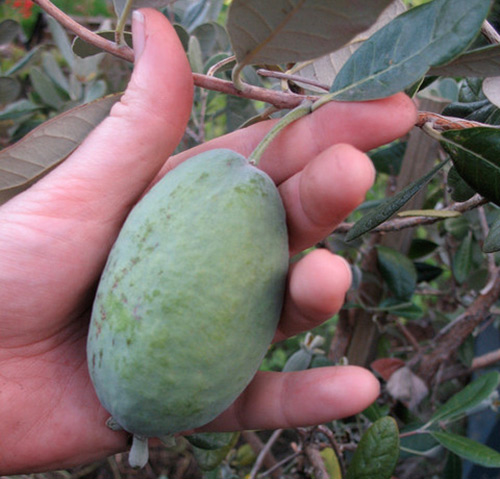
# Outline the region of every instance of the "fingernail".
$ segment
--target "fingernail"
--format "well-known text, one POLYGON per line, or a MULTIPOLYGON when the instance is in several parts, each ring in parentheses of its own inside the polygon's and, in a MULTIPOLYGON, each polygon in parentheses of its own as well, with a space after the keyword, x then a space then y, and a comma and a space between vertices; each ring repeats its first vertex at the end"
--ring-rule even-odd
POLYGON ((145 43, 145 26, 144 28, 145 19, 143 13, 137 10, 134 10, 132 16, 132 26, 133 38, 134 58, 134 62, 137 63, 144 49, 145 43))

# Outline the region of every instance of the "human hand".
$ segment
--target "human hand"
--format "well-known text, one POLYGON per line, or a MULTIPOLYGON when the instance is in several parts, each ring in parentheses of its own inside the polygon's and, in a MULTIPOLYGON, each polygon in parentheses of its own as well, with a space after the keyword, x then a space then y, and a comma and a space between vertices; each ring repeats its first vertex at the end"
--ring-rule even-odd
MULTIPOLYGON (((190 69, 175 33, 161 13, 143 9, 144 22, 134 20, 136 66, 124 98, 66 161, 39 182, 0 208, 0 463, 0 473, 9 474, 56 469, 86 463, 126 449, 128 434, 109 430, 104 424, 109 414, 100 406, 89 378, 85 355, 87 330, 94 290, 110 249, 129 210, 151 184, 183 160, 203 150, 225 146, 248 156, 273 123, 265 122, 231 134, 169 159, 181 137, 190 114, 193 88, 190 69)), ((291 255, 303 250, 326 236, 363 198, 374 178, 373 166, 363 152, 403 135, 414 124, 416 112, 410 100, 401 94, 384 100, 365 103, 330 103, 286 129, 270 146, 259 165, 276 181, 287 211, 291 255)), ((378 382, 366 369, 345 366, 290 373, 259 373, 233 406, 204 429, 213 430, 272 428, 318 424, 359 412, 373 401, 378 393, 378 382)), ((342 259, 324 250, 313 251, 291 267, 286 299, 276 341, 313 327, 332 316, 341 306, 350 282, 350 271, 342 259)))

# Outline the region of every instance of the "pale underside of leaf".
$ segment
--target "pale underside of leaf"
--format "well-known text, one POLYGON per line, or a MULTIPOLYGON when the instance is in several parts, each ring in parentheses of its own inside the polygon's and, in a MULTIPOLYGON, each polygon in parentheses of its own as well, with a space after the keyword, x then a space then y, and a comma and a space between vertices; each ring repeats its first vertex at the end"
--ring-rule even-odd
POLYGON ((117 102, 122 94, 114 94, 68 111, 44 123, 13 145, 0 152, 0 205, 30 186, 59 164, 79 145, 92 129, 108 115, 112 105, 117 102))
POLYGON ((477 78, 491 77, 500 75, 500 45, 493 45, 466 52, 447 64, 440 66, 431 68, 428 73, 429 75, 466 77, 477 78))
POLYGON ((355 35, 365 30, 374 22, 391 0, 373 0, 369 3, 359 0, 272 0, 234 0, 231 5, 228 18, 227 26, 233 48, 239 64, 273 64, 309 60, 333 51, 348 43, 355 35))
MULTIPOLYGON (((486 78, 483 82, 482 86, 483 92, 490 102, 496 106, 500 108, 500 76, 486 78)), ((500 70, 498 73, 500 74, 500 70)))
MULTIPOLYGON (((386 8, 375 23, 367 30, 357 35, 345 46, 329 54, 311 61, 296 65, 291 73, 306 79, 310 79, 329 88, 337 74, 353 53, 369 38, 377 31, 399 15, 405 12, 407 8, 402 0, 395 0, 386 8)), ((322 89, 306 86, 306 88, 315 91, 323 91, 322 89)))

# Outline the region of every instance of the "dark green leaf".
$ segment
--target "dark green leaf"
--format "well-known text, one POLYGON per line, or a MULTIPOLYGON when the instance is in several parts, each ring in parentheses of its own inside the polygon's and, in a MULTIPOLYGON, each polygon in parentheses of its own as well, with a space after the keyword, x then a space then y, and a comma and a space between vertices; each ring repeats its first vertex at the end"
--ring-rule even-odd
POLYGON ((399 455, 399 431, 395 420, 390 417, 385 417, 376 421, 363 435, 350 463, 345 479, 390 479, 399 455))
MULTIPOLYGON (((73 42, 72 47, 73 52, 81 58, 84 58, 98 54, 104 52, 100 48, 88 43, 80 38, 81 37, 76 37, 73 42)), ((101 31, 95 33, 110 41, 115 41, 115 31, 101 31)), ((124 32, 124 38, 128 46, 132 47, 132 34, 129 32, 124 32)))
POLYGON ((491 226, 488 234, 484 242, 483 247, 483 251, 486 253, 492 253, 500 250, 500 216, 491 226))
POLYGON ((456 280, 461 285, 467 278, 472 268, 473 258, 473 254, 472 233, 469 233, 460 244, 454 256, 453 261, 453 273, 456 280))
POLYGON ((409 259, 419 259, 429 255, 435 251, 438 247, 438 244, 432 241, 426 239, 416 238, 412 240, 408 254, 409 259))
POLYGON ((424 282, 430 282, 437 278, 443 273, 443 269, 437 266, 432 265, 424 262, 415 262, 414 264, 417 271, 417 283, 424 282))
POLYGON ((0 45, 8 44, 15 39, 17 35, 21 32, 21 28, 18 22, 11 19, 7 19, 0 22, 0 45))
POLYGON ((447 106, 442 113, 446 116, 458 117, 493 125, 500 125, 500 109, 491 103, 485 96, 482 90, 482 79, 478 78, 466 78, 461 82, 458 101, 447 106))
POLYGON ((378 263, 379 269, 384 280, 395 297, 401 300, 406 301, 410 299, 414 292, 416 286, 417 274, 413 263, 406 256, 395 250, 384 246, 377 246, 378 263))
POLYGON ((190 36, 186 29, 181 25, 179 24, 174 24, 174 28, 182 44, 185 51, 189 50, 188 49, 190 36))
POLYGON ((468 411, 472 409, 485 400, 495 391, 500 383, 500 373, 496 371, 492 371, 484 374, 453 396, 431 416, 430 423, 436 423, 444 421, 452 421, 459 418, 468 411))
POLYGON ((460 457, 452 453, 449 453, 448 456, 445 467, 443 471, 443 479, 456 479, 462 477, 462 461, 460 457))
POLYGON ((436 431, 431 433, 434 438, 443 446, 450 451, 459 456, 474 463, 487 467, 500 468, 500 453, 480 443, 465 437, 456 434, 445 432, 436 431))
POLYGON ((362 413, 369 421, 374 422, 382 418, 387 416, 389 411, 389 407, 387 405, 383 406, 380 405, 376 402, 374 402, 364 410, 363 409, 362 413))
POLYGON ((373 210, 358 221, 346 235, 346 240, 351 241, 357 238, 363 234, 371 230, 385 221, 389 218, 401 208, 430 181, 447 162, 447 159, 437 165, 429 172, 421 178, 414 181, 404 189, 392 197, 386 199, 382 202, 373 210))
POLYGON ((117 94, 106 97, 89 104, 77 107, 53 118, 32 131, 21 140, 0 152, 0 204, 4 202, 30 186, 65 159, 100 121, 107 116, 113 104, 121 97, 117 94))
MULTIPOLYGON (((401 458, 407 458, 415 455, 422 456, 432 456, 437 448, 439 448, 439 443, 429 434, 412 434, 408 435, 404 435, 400 440, 401 458)), ((421 424, 404 428, 400 432, 405 433, 419 428, 421 424)))
POLYGON ((408 88, 426 74, 430 67, 447 63, 464 51, 472 42, 478 33, 491 5, 491 0, 435 0, 414 8, 402 14, 376 33, 362 45, 346 63, 335 79, 330 90, 333 98, 340 100, 365 100, 385 97, 408 88))
POLYGON ((463 202, 469 199, 474 196, 475 192, 462 178, 459 174, 456 168, 453 166, 449 171, 447 177, 447 185, 450 191, 450 195, 453 200, 457 202, 463 202))
POLYGON ((316 58, 336 50, 349 42, 354 36, 370 27, 389 4, 391 0, 373 0, 363 3, 362 9, 357 2, 322 0, 254 0, 232 0, 228 16, 227 26, 232 45, 239 64, 272 64, 301 61, 316 58))
POLYGON ((392 315, 404 318, 411 320, 421 319, 424 313, 421 307, 411 302, 397 299, 398 298, 387 298, 382 301, 378 306, 377 310, 382 310, 392 315))
POLYGON ((235 433, 231 432, 225 433, 197 433, 185 436, 185 437, 192 445, 201 449, 212 450, 219 449, 233 443, 235 433))
POLYGON ((21 86, 19 82, 15 78, 11 77, 4 76, 0 76, 0 105, 9 103, 15 100, 19 95, 21 91, 21 86))
POLYGON ((215 449, 202 449, 197 447, 193 447, 194 456, 197 462, 199 467, 204 471, 209 471, 215 469, 225 458, 229 452, 234 446, 238 439, 239 435, 236 431, 236 433, 230 433, 230 441, 223 446, 219 448, 215 449))
POLYGON ((442 145, 450 155, 459 174, 473 189, 494 203, 500 206, 500 128, 475 127, 461 130, 451 130, 442 133, 443 140, 442 145))
POLYGON ((401 141, 396 141, 385 147, 382 147, 370 153, 370 157, 378 173, 384 173, 390 175, 398 175, 400 171, 407 144, 401 141))

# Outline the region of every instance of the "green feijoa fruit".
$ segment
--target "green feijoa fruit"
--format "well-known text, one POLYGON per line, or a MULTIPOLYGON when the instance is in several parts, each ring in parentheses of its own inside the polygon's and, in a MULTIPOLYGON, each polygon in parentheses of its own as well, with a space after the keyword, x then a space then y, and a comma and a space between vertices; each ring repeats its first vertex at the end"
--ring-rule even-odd
POLYGON ((202 426, 224 411, 244 389, 257 370, 273 337, 281 311, 288 265, 288 242, 284 209, 276 187, 269 177, 234 151, 219 149, 200 154, 179 165, 152 188, 130 213, 110 254, 99 284, 93 309, 88 342, 88 357, 90 374, 100 401, 120 427, 140 437, 158 437, 202 426))

